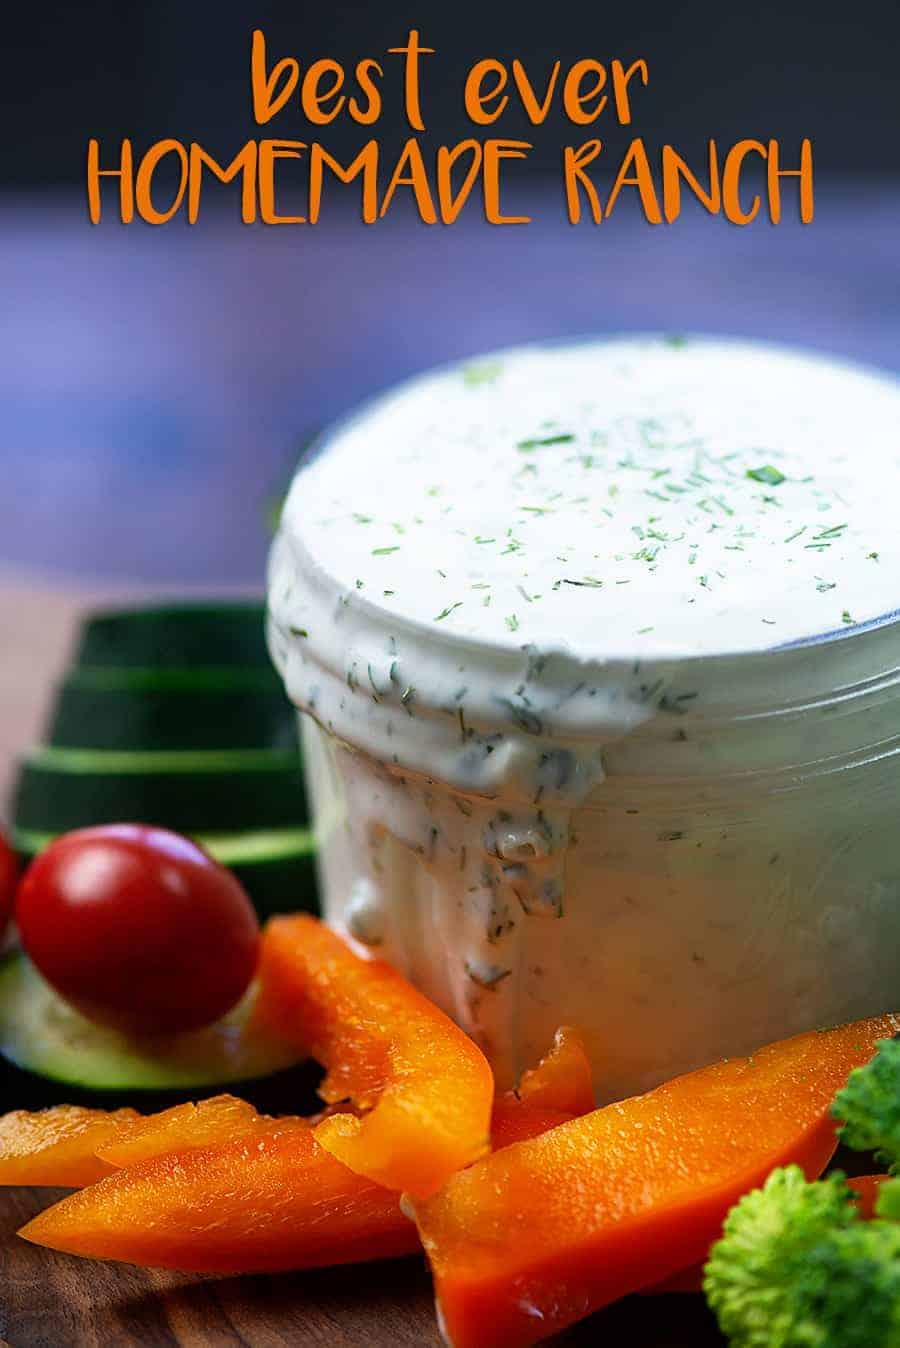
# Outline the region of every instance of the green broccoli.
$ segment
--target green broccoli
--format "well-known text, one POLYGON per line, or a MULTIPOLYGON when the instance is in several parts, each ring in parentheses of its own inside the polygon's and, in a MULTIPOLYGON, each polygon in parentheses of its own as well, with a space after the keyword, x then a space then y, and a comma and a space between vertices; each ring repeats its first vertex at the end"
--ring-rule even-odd
POLYGON ((900 1038, 878 1041, 876 1054, 867 1064, 851 1072, 846 1085, 836 1096, 832 1112, 842 1122, 839 1132, 840 1139, 853 1150, 877 1152, 894 1171, 900 1158, 900 1038))
POLYGON ((808 1182, 799 1167, 791 1166, 774 1171, 763 1188, 747 1194, 728 1215, 722 1238, 714 1245, 705 1269, 704 1288, 709 1303, 734 1348, 900 1348, 900 1227, 885 1221, 861 1222, 841 1173, 822 1181, 808 1182))
MULTIPOLYGON (((896 1176, 900 1170, 900 1038, 878 1041, 876 1054, 868 1063, 852 1072, 845 1087, 836 1096, 832 1112, 842 1123, 837 1133, 844 1144, 855 1150, 876 1152, 880 1162, 889 1167, 891 1174, 896 1176)), ((900 1222, 900 1179, 895 1178, 881 1186, 875 1210, 879 1217, 900 1222)))

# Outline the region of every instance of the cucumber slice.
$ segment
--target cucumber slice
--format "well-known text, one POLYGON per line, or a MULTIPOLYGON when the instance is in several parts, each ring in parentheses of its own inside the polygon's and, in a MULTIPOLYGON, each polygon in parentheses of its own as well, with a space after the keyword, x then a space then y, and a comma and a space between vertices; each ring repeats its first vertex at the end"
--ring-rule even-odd
POLYGON ((203 666, 255 666, 268 668, 270 663, 265 640, 265 608, 257 601, 175 603, 152 607, 127 608, 98 612, 89 617, 83 627, 76 659, 81 665, 186 667, 203 666))
POLYGON ((197 834, 290 828, 306 821, 307 811, 298 750, 251 750, 126 752, 85 750, 50 746, 34 750, 23 761, 14 795, 12 813, 14 828, 52 834, 101 823, 133 821, 156 824, 184 833, 197 834))
MULTIPOLYGON (((196 839, 215 859, 233 871, 248 893, 262 921, 275 914, 300 910, 319 912, 314 838, 310 830, 291 829, 250 833, 201 836, 196 839)), ((18 830, 13 833, 13 843, 26 865, 42 851, 57 835, 18 830)))
POLYGON ((151 1040, 136 1040, 89 1021, 65 1003, 41 977, 23 954, 12 954, 0 968, 0 1053, 18 1068, 73 1087, 104 1091, 130 1091, 190 1089, 256 1079, 298 1064, 300 1057, 287 1043, 255 1027, 252 1020, 254 989, 228 1016, 201 1031, 151 1040))
POLYGON ((255 693, 260 696, 269 696, 282 689, 281 683, 273 668, 251 667, 206 666, 190 668, 135 667, 117 668, 106 666, 76 666, 71 668, 66 677, 66 685, 96 692, 106 691, 139 693, 144 692, 222 692, 241 691, 255 693))
POLYGON ((121 686, 98 688, 68 677, 61 687, 45 739, 51 746, 103 750, 192 750, 205 749, 292 748, 296 742, 296 713, 274 680, 270 691, 235 688, 183 689, 121 686))

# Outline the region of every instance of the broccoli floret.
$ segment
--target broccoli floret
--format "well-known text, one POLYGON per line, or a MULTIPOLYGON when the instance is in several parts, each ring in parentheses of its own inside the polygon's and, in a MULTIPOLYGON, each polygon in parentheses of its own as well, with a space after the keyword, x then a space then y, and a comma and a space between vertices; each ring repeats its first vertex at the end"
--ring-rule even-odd
POLYGON ((880 1218, 900 1223, 900 1179, 894 1178, 882 1184, 879 1190, 875 1205, 876 1215, 880 1218))
POLYGON ((837 1095, 833 1107, 833 1114, 843 1122, 838 1134, 844 1143, 855 1150, 877 1152, 893 1168, 900 1160, 900 1038, 879 1041, 876 1054, 867 1064, 851 1072, 846 1085, 837 1095))
POLYGON ((900 1348, 900 1227, 884 1221, 860 1222, 842 1175, 836 1174, 823 1181, 808 1183, 798 1166, 775 1170, 763 1188, 746 1195, 728 1215, 723 1236, 714 1246, 705 1270, 704 1292, 733 1348, 900 1348))

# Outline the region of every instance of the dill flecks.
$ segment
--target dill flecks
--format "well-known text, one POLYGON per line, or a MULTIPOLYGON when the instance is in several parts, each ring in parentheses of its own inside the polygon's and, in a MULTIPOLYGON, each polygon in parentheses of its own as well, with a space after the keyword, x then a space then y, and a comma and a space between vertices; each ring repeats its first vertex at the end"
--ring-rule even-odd
POLYGON ((517 442, 516 447, 520 452, 529 452, 538 448, 573 442, 576 436, 571 433, 563 433, 549 436, 528 438, 517 442))
POLYGON ((517 615, 513 614, 506 617, 505 622, 509 630, 514 632, 518 630, 520 625, 517 615))
POLYGON ((747 478, 769 486, 777 486, 782 484, 786 480, 785 475, 776 468, 770 465, 765 465, 760 467, 747 470, 746 475, 747 478))
POLYGON ((434 621, 441 621, 449 616, 453 611, 461 606, 463 601, 457 601, 444 609, 435 617, 434 621))

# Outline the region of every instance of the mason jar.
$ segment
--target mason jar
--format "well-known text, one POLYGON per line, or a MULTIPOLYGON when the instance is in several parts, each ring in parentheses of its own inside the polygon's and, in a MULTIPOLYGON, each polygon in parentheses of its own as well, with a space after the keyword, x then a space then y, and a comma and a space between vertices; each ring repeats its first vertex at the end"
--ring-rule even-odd
MULTIPOLYGON (((556 641, 504 641, 394 610, 323 563, 310 532, 310 489, 301 470, 272 554, 269 597, 270 649, 300 716, 326 920, 396 966, 476 1039, 505 1087, 545 1052, 558 1025, 576 1025, 586 1037, 600 1102, 645 1090, 664 1078, 791 1034, 893 1009, 900 998, 900 617, 882 613, 788 641, 739 650, 667 652, 634 641, 634 653, 576 648, 571 628, 556 641)), ((430 563, 426 535, 417 549, 421 566, 430 563)), ((316 450, 328 457, 339 429, 316 450)))

